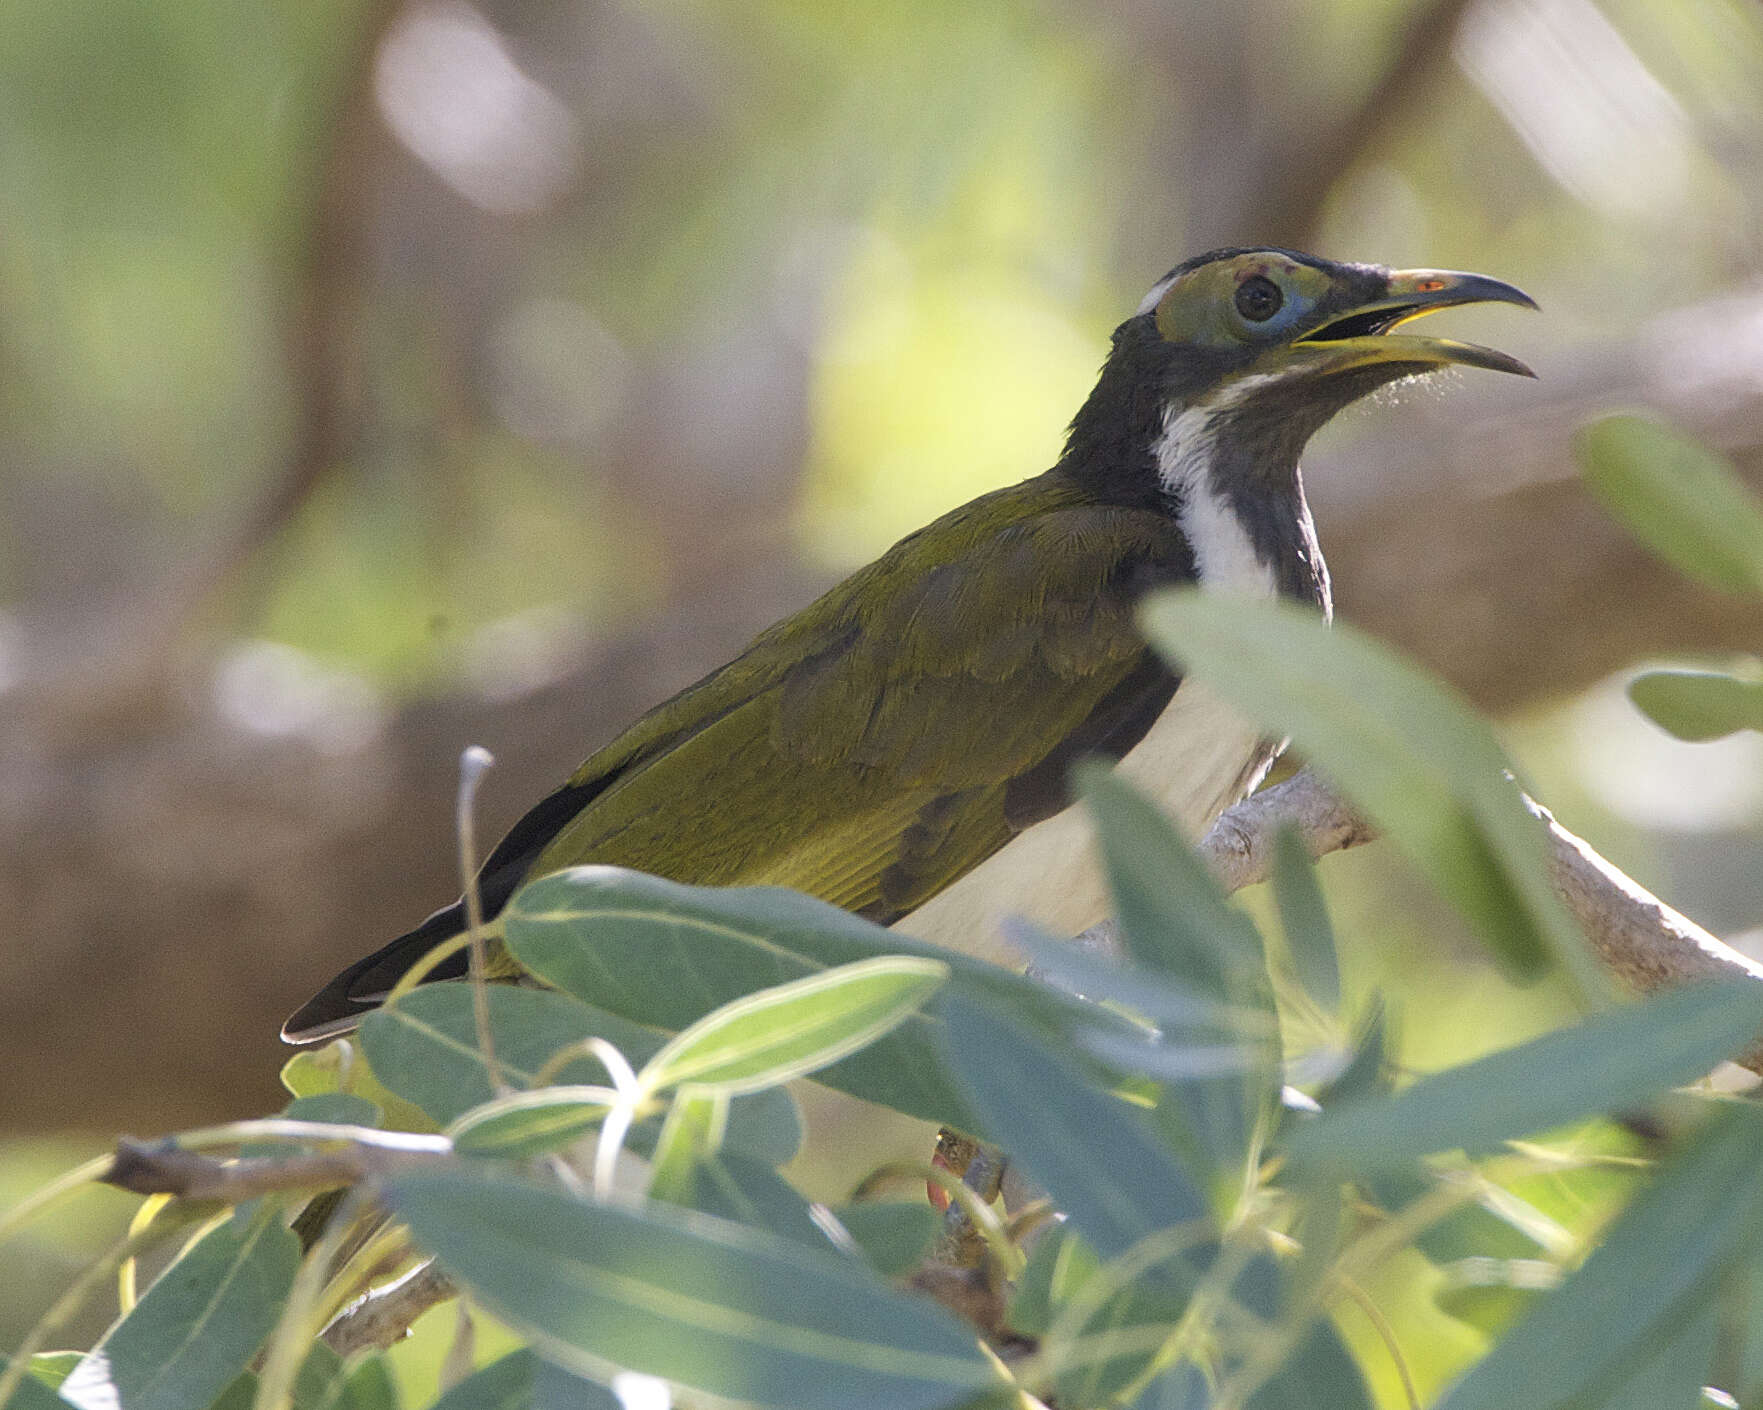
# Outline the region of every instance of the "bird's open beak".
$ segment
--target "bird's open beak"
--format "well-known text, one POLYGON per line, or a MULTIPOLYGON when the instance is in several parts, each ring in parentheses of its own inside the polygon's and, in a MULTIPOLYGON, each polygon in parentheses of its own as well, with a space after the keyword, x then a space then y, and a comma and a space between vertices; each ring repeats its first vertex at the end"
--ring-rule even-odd
POLYGON ((1391 330, 1445 308, 1469 303, 1503 302, 1536 309, 1534 300, 1512 285, 1485 276, 1441 270, 1405 270, 1391 273, 1386 296, 1342 313, 1289 345, 1291 351, 1316 365, 1328 375, 1374 364, 1401 363, 1472 366, 1534 378, 1535 373, 1520 360, 1497 350, 1456 340, 1392 334, 1391 330))

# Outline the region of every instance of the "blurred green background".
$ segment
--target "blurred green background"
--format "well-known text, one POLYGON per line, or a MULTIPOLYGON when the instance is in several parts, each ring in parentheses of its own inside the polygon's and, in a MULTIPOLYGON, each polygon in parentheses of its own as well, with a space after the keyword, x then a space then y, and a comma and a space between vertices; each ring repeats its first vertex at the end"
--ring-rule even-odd
MULTIPOLYGON (((1763 924, 1763 736, 1679 745, 1631 710, 1621 683, 1640 662, 1759 649, 1753 608, 1675 579, 1614 527, 1577 485, 1567 440, 1584 417, 1615 406, 1651 407, 1763 477, 1763 11, 1751 0, 1270 0, 939 3, 935 0, 419 0, 415 3, 11 0, 0 19, 0 903, 8 924, 0 1016, 0 1203, 123 1128, 143 1135, 277 1106, 278 1021, 335 967, 454 895, 450 818, 455 761, 467 742, 496 752, 479 828, 491 835, 636 713, 736 651, 746 637, 945 507, 1048 466, 1116 324, 1173 262, 1216 244, 1289 243, 1342 259, 1477 269, 1525 286, 1545 315, 1467 309, 1449 331, 1508 347, 1539 370, 1535 386, 1463 376, 1387 393, 1320 436, 1306 470, 1342 613, 1413 652, 1495 716, 1539 796, 1645 884, 1729 939, 1763 924)), ((1419 884, 1376 848, 1325 864, 1356 991, 1394 993, 1405 1060, 1421 1068, 1510 1041, 1557 1019, 1553 996, 1508 989, 1419 884)), ((0 1298, 0 1345, 10 1344, 70 1268, 68 1244, 38 1243, 0 1298)), ((128 1202, 96 1195, 59 1230, 74 1245, 103 1237, 128 1202)))

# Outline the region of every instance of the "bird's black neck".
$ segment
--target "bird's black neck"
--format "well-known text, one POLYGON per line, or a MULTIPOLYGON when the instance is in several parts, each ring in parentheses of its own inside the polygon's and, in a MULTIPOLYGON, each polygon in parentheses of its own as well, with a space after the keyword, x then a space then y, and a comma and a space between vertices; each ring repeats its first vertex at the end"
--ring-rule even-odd
POLYGON ((1148 318, 1122 324, 1098 383, 1074 419, 1056 472, 1077 481, 1089 495, 1110 504, 1159 510, 1191 541, 1202 581, 1216 581, 1227 569, 1207 567, 1234 559, 1225 543, 1232 528, 1200 504, 1202 497, 1229 512, 1254 559, 1277 593, 1329 610, 1329 583, 1302 488, 1297 459, 1309 438, 1346 400, 1317 402, 1270 386, 1238 402, 1214 406, 1205 399, 1220 370, 1190 349, 1174 349, 1157 336, 1148 318))

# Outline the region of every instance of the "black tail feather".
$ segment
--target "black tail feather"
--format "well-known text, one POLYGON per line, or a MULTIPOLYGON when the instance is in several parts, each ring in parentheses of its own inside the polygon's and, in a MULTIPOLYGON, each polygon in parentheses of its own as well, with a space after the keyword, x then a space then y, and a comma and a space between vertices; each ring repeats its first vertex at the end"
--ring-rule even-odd
MULTIPOLYGON (((344 970, 285 1022, 282 1031, 283 1040, 294 1045, 311 1043, 354 1030, 368 1011, 377 1006, 405 973, 438 944, 466 929, 462 902, 457 902, 432 914, 422 925, 344 970)), ((467 974, 468 958, 462 951, 439 963, 426 978, 432 980, 460 978, 467 974)))

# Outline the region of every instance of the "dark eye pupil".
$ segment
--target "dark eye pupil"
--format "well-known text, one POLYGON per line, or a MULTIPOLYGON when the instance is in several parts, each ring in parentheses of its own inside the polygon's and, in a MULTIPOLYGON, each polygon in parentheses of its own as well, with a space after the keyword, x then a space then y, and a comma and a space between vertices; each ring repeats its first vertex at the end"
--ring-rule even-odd
POLYGON ((1266 277, 1257 275, 1243 282, 1238 288, 1235 295, 1235 307, 1243 317, 1254 322, 1262 322, 1273 316, 1280 308, 1283 302, 1283 294, 1275 283, 1266 277))

